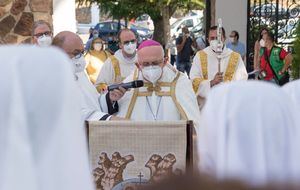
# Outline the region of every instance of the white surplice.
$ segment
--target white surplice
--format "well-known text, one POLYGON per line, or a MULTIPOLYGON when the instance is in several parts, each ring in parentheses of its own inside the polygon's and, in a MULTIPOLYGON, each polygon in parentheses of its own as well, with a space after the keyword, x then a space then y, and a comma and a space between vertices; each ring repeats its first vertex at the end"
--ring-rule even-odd
POLYGON ((81 105, 81 109, 82 117, 83 120, 92 121, 99 120, 105 115, 106 115, 108 110, 105 98, 105 94, 99 94, 96 89, 93 85, 89 80, 87 75, 83 70, 82 72, 76 73, 75 74, 75 80, 79 89, 80 93, 81 101, 80 100, 81 105), (100 103, 99 101, 103 102, 102 106, 100 108, 100 103))
POLYGON ((20 46, 0 46, 0 62, 1 66, 0 75, 0 86, 1 90, 0 101, 0 174, 0 190, 18 190, 22 189, 39 190, 92 190, 93 187, 89 170, 88 154, 84 128, 82 127, 83 123, 80 117, 80 106, 77 102, 79 101, 78 90, 75 83, 70 60, 67 56, 57 49, 18 45, 20 46))
MULTIPOLYGON (((177 120, 181 120, 182 118, 178 109, 171 96, 157 96, 154 91, 151 96, 138 96, 130 118, 132 120, 160 120, 164 121, 177 120)), ((175 96, 179 104, 183 109, 186 115, 188 120, 193 120, 196 128, 198 127, 200 113, 197 104, 195 93, 193 92, 192 85, 190 81, 186 76, 181 73, 176 84, 175 91, 175 96)), ((128 92, 126 92, 124 96, 118 101, 119 109, 118 116, 125 117, 130 103, 133 95, 133 88, 128 92)), ((169 83, 173 81, 177 75, 178 71, 174 69, 172 65, 168 64, 163 69, 163 73, 161 78, 159 82, 169 83)), ((124 82, 128 82, 134 80, 134 73, 133 73, 125 79, 124 82)), ((161 91, 170 92, 170 87, 161 87, 161 91)), ((147 87, 140 87, 138 92, 147 92, 147 87)), ((144 80, 140 71, 137 78, 140 80, 144 80)))
MULTIPOLYGON (((210 82, 210 81, 214 79, 215 75, 218 71, 218 63, 217 54, 212 50, 210 46, 202 50, 203 51, 207 54, 207 79, 203 80, 197 88, 197 90, 196 94, 200 96, 201 97, 206 98, 207 95, 211 89, 210 82)), ((194 80, 198 78, 203 79, 203 74, 201 65, 201 61, 199 55, 199 51, 194 57, 193 62, 190 73, 190 77, 193 82, 194 82, 194 80)), ((236 66, 234 74, 233 73, 232 81, 244 80, 248 80, 248 75, 244 64, 242 59, 240 55, 239 54, 238 62, 237 66, 236 66)), ((223 72, 223 76, 224 76, 229 62, 230 56, 234 52, 225 46, 220 56, 221 60, 220 63, 220 71, 223 72)))
POLYGON ((124 56, 121 49, 118 49, 113 56, 118 60, 119 64, 120 71, 121 77, 118 81, 115 81, 115 72, 111 57, 106 60, 103 65, 98 76, 96 83, 96 85, 100 84, 104 84, 109 85, 113 84, 117 82, 121 82, 123 80, 132 73, 132 71, 136 68, 135 63, 137 63, 137 54, 135 54, 135 56, 133 58, 129 59, 125 57, 124 56))
POLYGON ((198 135, 198 153, 200 158, 199 169, 220 179, 229 178, 244 180, 253 184, 263 184, 270 181, 285 182, 289 180, 298 182, 300 169, 299 164, 299 144, 297 138, 297 124, 293 114, 294 110, 288 98, 279 87, 269 83, 253 81, 240 81, 221 85, 213 89, 208 96, 207 101, 201 113, 200 124, 198 135))

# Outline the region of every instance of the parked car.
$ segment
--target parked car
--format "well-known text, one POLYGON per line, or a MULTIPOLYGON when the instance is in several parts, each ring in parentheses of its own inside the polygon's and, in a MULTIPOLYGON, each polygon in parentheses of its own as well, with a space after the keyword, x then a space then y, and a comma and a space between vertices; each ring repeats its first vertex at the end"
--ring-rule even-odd
POLYGON ((203 20, 202 18, 200 23, 199 23, 190 30, 190 31, 193 35, 196 39, 197 38, 203 35, 203 20))
POLYGON ((154 26, 153 22, 151 18, 148 14, 144 14, 136 18, 134 25, 137 26, 148 29, 153 31, 154 30, 154 26))
POLYGON ((194 16, 189 16, 178 19, 176 22, 171 25, 171 33, 170 31, 171 36, 175 35, 178 36, 181 32, 180 28, 181 29, 184 26, 188 27, 189 31, 190 30, 194 27, 200 23, 201 23, 201 19, 203 18, 203 15, 196 15, 194 16))
POLYGON ((153 33, 153 31, 149 30, 149 29, 138 26, 137 26, 134 24, 133 23, 130 27, 130 29, 134 31, 136 33, 137 33, 140 38, 142 38, 142 40, 152 39, 153 33))

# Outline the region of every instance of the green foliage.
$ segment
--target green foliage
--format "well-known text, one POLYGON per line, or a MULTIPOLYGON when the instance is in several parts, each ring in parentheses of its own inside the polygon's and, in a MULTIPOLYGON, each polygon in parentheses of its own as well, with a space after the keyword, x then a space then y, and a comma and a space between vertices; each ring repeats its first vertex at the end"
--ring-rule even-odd
POLYGON ((188 10, 193 8, 194 9, 199 9, 204 8, 204 4, 202 0, 75 0, 80 4, 85 3, 89 4, 90 3, 95 3, 101 6, 101 10, 105 13, 111 16, 116 19, 120 19, 124 18, 128 19, 135 18, 144 13, 149 14, 154 21, 160 19, 162 14, 161 12, 163 7, 168 7, 170 12, 170 16, 178 9, 188 10))
POLYGON ((294 47, 293 62, 291 67, 292 71, 292 75, 293 79, 299 79, 300 77, 300 21, 298 21, 296 32, 296 38, 294 42, 294 47))

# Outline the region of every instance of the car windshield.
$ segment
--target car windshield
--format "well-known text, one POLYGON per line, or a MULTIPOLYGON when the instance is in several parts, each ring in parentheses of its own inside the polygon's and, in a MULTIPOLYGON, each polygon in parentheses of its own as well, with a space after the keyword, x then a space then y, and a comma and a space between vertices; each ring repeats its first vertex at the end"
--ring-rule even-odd
POLYGON ((171 27, 172 29, 176 27, 178 24, 179 23, 183 20, 181 19, 179 19, 171 25, 171 27))

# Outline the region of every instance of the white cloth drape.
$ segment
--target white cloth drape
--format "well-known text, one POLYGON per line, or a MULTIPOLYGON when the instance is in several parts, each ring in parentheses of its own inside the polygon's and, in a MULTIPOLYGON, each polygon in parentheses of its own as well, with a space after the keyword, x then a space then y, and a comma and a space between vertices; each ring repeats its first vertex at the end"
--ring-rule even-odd
POLYGON ((53 48, 42 48, 30 46, 2 46, 0 49, 0 62, 1 66, 0 75, 0 86, 1 90, 0 99, 0 172, 0 190, 17 190, 21 189, 40 190, 80 190, 84 189, 89 190, 93 189, 90 177, 85 135, 81 118, 78 94, 71 67, 71 63, 66 55, 53 48))
POLYGON ((201 171, 211 173, 220 179, 229 178, 235 178, 245 180, 254 184, 260 184, 269 181, 299 180, 299 169, 297 148, 298 144, 296 138, 297 124, 293 116, 294 110, 289 100, 280 88, 263 82, 251 82, 241 81, 222 85, 217 87, 211 91, 201 114, 198 136, 198 152, 200 159, 199 167, 201 171))

